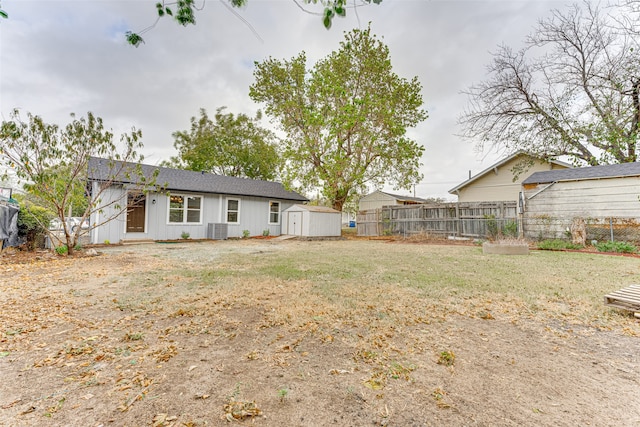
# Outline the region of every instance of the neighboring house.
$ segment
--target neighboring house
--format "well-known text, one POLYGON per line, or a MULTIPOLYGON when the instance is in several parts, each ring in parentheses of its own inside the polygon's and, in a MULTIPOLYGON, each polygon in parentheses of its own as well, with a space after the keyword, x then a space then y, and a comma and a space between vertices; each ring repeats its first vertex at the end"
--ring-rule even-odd
MULTIPOLYGON (((117 218, 91 230, 91 243, 101 243, 108 241, 113 243, 130 240, 168 240, 179 239, 186 232, 191 239, 241 237, 248 231, 249 235, 261 235, 268 231, 269 235, 281 235, 281 216, 283 211, 294 204, 309 201, 305 197, 295 192, 286 190, 281 183, 232 177, 145 165, 139 165, 143 175, 150 178, 158 170, 156 182, 163 189, 155 192, 144 193, 138 190, 135 173, 131 177, 120 176, 104 193, 101 202, 103 209, 93 214, 90 221, 92 225, 99 224, 119 209, 126 208, 117 218), (109 201, 123 201, 109 205, 109 201)), ((88 178, 93 194, 109 179, 112 161, 98 158, 90 158, 88 169, 88 178)))
POLYGON ((424 199, 408 196, 397 195, 377 190, 359 199, 358 211, 372 210, 382 208, 383 206, 398 205, 402 205, 421 204, 427 201, 424 199))
POLYGON ((282 227, 283 234, 309 237, 336 237, 341 236, 341 212, 328 207, 297 204, 288 208, 283 212, 282 227))
POLYGON ((505 201, 518 201, 522 181, 533 173, 541 171, 560 170, 571 168, 569 164, 555 160, 546 161, 534 158, 522 152, 518 152, 503 159, 473 177, 470 172, 470 178, 449 191, 450 194, 458 196, 458 202, 482 202, 505 201), (514 180, 515 172, 522 169, 522 173, 514 180))
POLYGON ((569 218, 580 217, 584 219, 621 218, 640 218, 640 162, 596 166, 534 173, 522 182, 522 187, 524 199, 524 212, 525 218, 541 217, 550 218, 569 218))

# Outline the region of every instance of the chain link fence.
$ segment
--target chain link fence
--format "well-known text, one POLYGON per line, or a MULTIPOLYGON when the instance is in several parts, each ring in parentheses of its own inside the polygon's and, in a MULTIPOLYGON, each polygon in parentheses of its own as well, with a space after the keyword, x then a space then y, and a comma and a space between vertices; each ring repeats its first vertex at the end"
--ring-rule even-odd
POLYGON ((539 241, 548 239, 583 240, 587 244, 593 244, 606 241, 640 243, 640 221, 636 218, 622 218, 610 217, 606 218, 552 217, 539 217, 523 218, 522 223, 524 237, 530 240, 539 241))

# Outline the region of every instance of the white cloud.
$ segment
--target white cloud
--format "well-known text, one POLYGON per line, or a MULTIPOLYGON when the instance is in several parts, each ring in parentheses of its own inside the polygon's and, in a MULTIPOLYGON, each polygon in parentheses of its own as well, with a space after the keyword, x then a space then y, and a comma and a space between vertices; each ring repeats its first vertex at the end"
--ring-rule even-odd
POLYGON ((118 135, 135 127, 143 130, 144 153, 148 162, 155 163, 174 155, 172 132, 189 128, 189 118, 205 107, 209 112, 226 105, 229 112, 253 114, 259 107, 247 95, 253 80, 253 63, 269 57, 288 59, 305 50, 310 64, 337 49, 345 31, 368 24, 389 46, 395 71, 404 78, 418 77, 423 86, 423 98, 430 117, 409 134, 425 147, 424 168, 425 181, 416 188, 417 196, 446 196, 448 190, 467 178, 469 169, 477 173, 498 159, 495 153, 475 154, 473 145, 457 137, 456 120, 467 102, 460 92, 473 83, 482 80, 492 52, 500 42, 518 46, 537 21, 554 7, 563 7, 564 3, 556 1, 468 1, 384 0, 380 6, 371 5, 348 11, 347 19, 336 19, 330 32, 323 28, 320 17, 303 12, 290 0, 249 0, 247 7, 237 11, 257 32, 262 41, 220 2, 209 1, 197 16, 197 25, 183 28, 164 18, 144 36, 146 43, 137 48, 126 45, 123 32, 129 29, 138 31, 155 21, 155 1, 44 1, 4 0, 1 6, 11 15, 0 23, 0 112, 5 120, 14 107, 42 116, 45 121, 66 124, 72 111, 81 116, 90 110, 118 135))

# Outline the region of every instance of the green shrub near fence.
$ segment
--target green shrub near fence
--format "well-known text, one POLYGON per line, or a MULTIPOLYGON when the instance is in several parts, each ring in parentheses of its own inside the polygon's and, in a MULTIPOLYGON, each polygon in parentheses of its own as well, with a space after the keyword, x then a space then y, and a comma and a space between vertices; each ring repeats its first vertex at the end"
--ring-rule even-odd
POLYGON ((576 244, 571 243, 571 242, 559 239, 547 239, 537 243, 538 248, 542 250, 575 250, 584 248, 584 246, 576 244))
POLYGON ((596 244, 596 249, 600 252, 630 253, 637 253, 637 247, 631 243, 625 242, 611 241, 603 242, 596 244))

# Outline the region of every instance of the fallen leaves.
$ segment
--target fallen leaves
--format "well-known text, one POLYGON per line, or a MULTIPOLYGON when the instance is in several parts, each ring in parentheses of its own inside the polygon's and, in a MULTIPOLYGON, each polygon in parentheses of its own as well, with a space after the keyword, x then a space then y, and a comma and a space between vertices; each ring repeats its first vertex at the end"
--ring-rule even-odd
POLYGON ((246 418, 260 416, 262 412, 254 401, 241 401, 231 400, 222 407, 225 413, 224 417, 227 421, 242 420, 246 418))
POLYGON ((174 345, 169 345, 169 346, 152 352, 151 355, 155 357, 156 361, 161 362, 166 362, 178 354, 178 348, 174 345))
POLYGON ((178 419, 178 417, 176 416, 169 416, 168 414, 164 413, 159 413, 161 414, 157 414, 153 419, 153 423, 152 426, 155 427, 166 427, 170 425, 174 421, 178 419))

